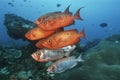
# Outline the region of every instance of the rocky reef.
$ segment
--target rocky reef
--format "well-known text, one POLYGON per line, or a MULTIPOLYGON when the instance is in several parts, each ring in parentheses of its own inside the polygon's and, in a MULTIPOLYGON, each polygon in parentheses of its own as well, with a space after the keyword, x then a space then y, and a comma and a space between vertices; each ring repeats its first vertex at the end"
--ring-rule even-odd
POLYGON ((37 26, 33 23, 33 22, 23 18, 14 14, 5 14, 4 26, 5 25, 6 26, 8 35, 12 38, 15 39, 21 39, 25 40, 24 34, 30 30, 31 29, 35 27, 37 26))
POLYGON ((46 73, 45 68, 46 70, 45 64, 41 63, 39 63, 33 60, 31 56, 31 53, 35 51, 36 49, 37 48, 30 44, 24 47, 20 48, 19 49, 13 46, 9 47, 0 46, 0 57, 1 55, 0 62, 0 80, 27 80, 31 79, 31 80, 35 79, 33 80, 39 80, 40 78, 44 78, 44 77, 46 73))
POLYGON ((88 50, 87 50, 83 53, 84 55, 83 54, 84 63, 83 61, 82 66, 75 68, 74 69, 61 74, 56 75, 55 80, 120 80, 119 73, 120 75, 120 34, 117 34, 109 37, 105 40, 99 41, 101 42, 97 45, 93 47, 88 50))

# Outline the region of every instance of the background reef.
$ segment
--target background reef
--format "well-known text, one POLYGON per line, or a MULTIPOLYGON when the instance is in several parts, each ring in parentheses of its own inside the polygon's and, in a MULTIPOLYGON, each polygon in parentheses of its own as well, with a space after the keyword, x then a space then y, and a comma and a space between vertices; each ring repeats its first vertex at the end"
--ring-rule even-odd
POLYGON ((83 59, 85 60, 82 64, 82 66, 75 68, 74 69, 59 75, 58 74, 56 78, 54 79, 57 80, 62 80, 60 79, 65 80, 120 80, 119 73, 120 75, 120 35, 114 35, 109 37, 104 40, 100 41, 101 42, 97 45, 89 49, 82 54, 84 54, 83 59))

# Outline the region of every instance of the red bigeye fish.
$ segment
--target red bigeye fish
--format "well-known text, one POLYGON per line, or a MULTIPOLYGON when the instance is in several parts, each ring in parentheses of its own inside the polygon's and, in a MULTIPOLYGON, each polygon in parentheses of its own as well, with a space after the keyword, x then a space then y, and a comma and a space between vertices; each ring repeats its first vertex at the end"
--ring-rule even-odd
POLYGON ((69 12, 69 9, 70 5, 69 5, 64 12, 59 12, 61 11, 56 12, 52 12, 44 15, 40 17, 40 18, 35 21, 36 24, 44 30, 54 30, 59 28, 66 27, 70 25, 74 24, 74 19, 82 20, 84 20, 80 17, 79 12, 83 7, 78 9, 74 15, 71 14, 71 12, 69 12))
POLYGON ((68 30, 59 32, 54 34, 47 38, 43 40, 41 40, 36 43, 36 47, 41 48, 45 47, 44 48, 52 49, 56 49, 64 47, 69 45, 73 45, 79 42, 81 37, 85 38, 84 28, 79 34, 77 30, 78 29, 71 29, 73 30, 68 30))
POLYGON ((49 31, 45 31, 40 28, 41 27, 37 27, 35 28, 34 28, 29 31, 25 34, 25 37, 29 40, 36 40, 40 39, 45 38, 57 32, 62 31, 63 31, 63 28, 49 31))
POLYGON ((74 45, 70 46, 67 46, 60 49, 53 50, 47 49, 41 49, 37 51, 32 54, 31 55, 33 59, 39 62, 46 62, 56 60, 64 57, 68 57, 70 53, 74 50, 76 46, 74 45))
POLYGON ((81 58, 81 54, 76 60, 75 56, 73 56, 65 58, 59 59, 59 60, 55 62, 49 67, 48 68, 47 70, 48 74, 51 73, 61 73, 76 66, 77 64, 77 62, 81 62, 84 60, 81 58))

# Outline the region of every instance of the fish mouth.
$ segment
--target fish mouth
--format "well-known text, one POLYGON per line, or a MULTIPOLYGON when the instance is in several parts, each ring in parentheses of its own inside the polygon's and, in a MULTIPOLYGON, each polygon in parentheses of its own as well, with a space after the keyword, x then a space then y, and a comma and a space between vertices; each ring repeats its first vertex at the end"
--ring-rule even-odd
POLYGON ((25 37, 30 40, 32 40, 34 39, 31 39, 31 35, 25 34, 25 37))
POLYGON ((31 53, 32 58, 37 61, 40 62, 48 62, 48 60, 44 57, 46 57, 43 52, 42 54, 38 56, 38 55, 33 53, 32 55, 31 53))
POLYGON ((25 36, 28 40, 29 36, 26 34, 25 35, 25 36))

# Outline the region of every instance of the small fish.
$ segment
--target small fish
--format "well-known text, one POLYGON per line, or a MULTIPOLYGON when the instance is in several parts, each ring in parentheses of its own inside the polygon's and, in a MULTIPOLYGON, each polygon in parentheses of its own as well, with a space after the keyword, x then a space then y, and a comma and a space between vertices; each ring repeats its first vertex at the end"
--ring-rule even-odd
POLYGON ((79 34, 77 30, 78 29, 71 29, 73 30, 68 30, 59 32, 54 34, 47 38, 43 40, 39 40, 36 44, 36 47, 41 48, 45 47, 44 48, 52 49, 56 49, 64 47, 69 45, 73 45, 80 41, 81 36, 82 37, 85 38, 84 28, 79 34))
POLYGON ((56 6, 59 7, 62 5, 58 3, 56 6))
POLYGON ((83 7, 78 9, 74 15, 71 14, 71 12, 69 12, 69 9, 70 5, 69 5, 64 12, 59 12, 61 11, 56 12, 52 12, 44 15, 40 17, 40 18, 35 21, 36 24, 44 30, 54 30, 59 28, 66 27, 70 25, 74 24, 74 19, 82 20, 84 20, 80 17, 79 12, 83 7))
POLYGON ((14 7, 14 4, 10 2, 7 4, 10 5, 12 7, 14 7))
POLYGON ((33 59, 39 62, 48 62, 49 61, 57 60, 57 59, 63 58, 63 57, 68 57, 70 54, 75 49, 76 46, 75 45, 71 45, 71 46, 66 46, 66 48, 56 49, 56 50, 50 50, 50 49, 41 49, 37 51, 30 55, 32 56, 33 59), (66 51, 66 48, 69 49, 66 51), (68 48, 67 47, 68 47, 68 48))
POLYGON ((84 60, 81 58, 81 54, 76 60, 75 56, 73 56, 65 58, 60 59, 52 64, 53 65, 49 66, 47 70, 48 74, 51 73, 61 73, 76 66, 77 64, 77 62, 81 62, 84 60))
POLYGON ((108 27, 108 24, 106 23, 102 23, 101 22, 100 27, 104 27, 102 28, 107 27, 108 27))
POLYGON ((30 40, 36 40, 40 39, 45 38, 55 33, 56 32, 63 31, 63 29, 59 29, 55 30, 47 31, 42 30, 40 27, 35 27, 37 28, 34 28, 29 31, 25 34, 25 37, 30 40))

